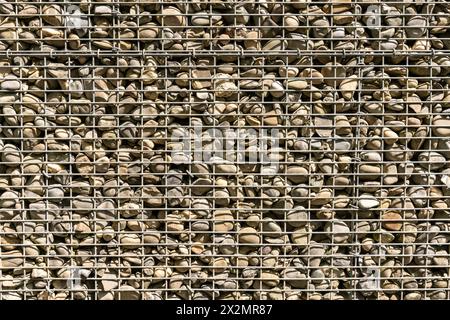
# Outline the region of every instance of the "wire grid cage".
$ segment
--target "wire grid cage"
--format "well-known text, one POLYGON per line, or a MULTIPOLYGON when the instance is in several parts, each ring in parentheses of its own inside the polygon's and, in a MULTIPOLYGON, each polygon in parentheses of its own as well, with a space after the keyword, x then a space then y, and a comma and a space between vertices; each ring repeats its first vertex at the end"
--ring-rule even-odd
POLYGON ((331 299, 449 299, 449 196, 450 178, 449 45, 450 3, 443 1, 98 1, 0 1, 1 142, 0 189, 0 299, 331 299))

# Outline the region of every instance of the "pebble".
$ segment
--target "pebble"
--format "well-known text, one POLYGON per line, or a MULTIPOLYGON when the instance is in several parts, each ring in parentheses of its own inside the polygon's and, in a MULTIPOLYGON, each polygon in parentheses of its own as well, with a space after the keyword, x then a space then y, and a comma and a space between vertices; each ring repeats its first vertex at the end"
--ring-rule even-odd
POLYGON ((325 38, 329 32, 330 29, 329 28, 330 24, 328 20, 326 19, 319 19, 321 18, 317 19, 312 23, 312 27, 313 35, 318 38, 325 38))
POLYGON ((21 161, 21 155, 19 150, 15 145, 7 144, 3 147, 2 154, 2 161, 10 164, 14 166, 21 161))
POLYGON ((325 64, 325 66, 321 68, 321 73, 324 79, 324 82, 329 85, 334 85, 335 82, 337 86, 338 85, 343 81, 346 76, 346 71, 344 67, 339 63, 333 64, 335 63, 329 62, 325 64))
POLYGON ((238 170, 236 166, 232 164, 217 164, 216 166, 215 164, 215 169, 216 173, 221 174, 236 174, 238 170))
POLYGON ((300 206, 296 206, 298 207, 294 207, 294 209, 288 212, 286 216, 288 224, 294 227, 300 227, 307 224, 308 220, 308 213, 307 211, 304 207, 300 206))
POLYGON ((439 266, 444 267, 448 267, 449 263, 449 254, 447 251, 443 250, 436 251, 436 254, 433 258, 433 264, 439 266))
POLYGON ((272 39, 274 40, 270 40, 263 46, 262 50, 264 51, 268 51, 272 50, 277 51, 281 50, 286 47, 287 42, 286 41, 282 41, 277 39, 272 39))
POLYGON ((2 252, 2 256, 0 258, 0 263, 1 267, 5 269, 4 270, 17 268, 23 265, 24 261, 24 257, 23 259, 22 254, 19 250, 13 250, 9 251, 6 251, 2 252))
POLYGON ((106 272, 102 275, 101 279, 101 283, 104 291, 110 291, 117 288, 119 285, 116 274, 115 274, 112 272, 106 272))
POLYGON ((299 166, 289 166, 287 169, 287 178, 294 183, 302 183, 306 181, 307 179, 308 170, 306 168, 299 166))
POLYGON ((305 225, 306 226, 297 227, 293 232, 291 235, 291 239, 293 243, 294 244, 298 246, 307 246, 309 243, 311 239, 311 231, 309 226, 305 225))
POLYGON ((258 232, 253 228, 250 227, 246 227, 239 230, 238 235, 239 242, 240 244, 249 245, 258 245, 260 242, 260 237, 258 236, 258 232))
POLYGON ((421 16, 415 16, 410 19, 409 20, 406 25, 408 27, 405 29, 407 37, 410 38, 418 38, 422 36, 426 32, 427 20, 425 17, 421 16))
POLYGON ((450 137, 450 119, 448 119, 437 116, 433 120, 432 125, 433 125, 432 129, 434 134, 439 137, 450 137))
POLYGON ((0 88, 3 90, 13 91, 17 91, 20 90, 21 86, 20 82, 15 75, 6 75, 3 80, 0 84, 0 88))
POLYGON ((383 225, 383 227, 387 229, 387 230, 398 231, 402 229, 402 217, 399 213, 395 212, 387 212, 382 215, 383 225))
POLYGON ((197 26, 205 26, 214 25, 220 21, 222 17, 218 14, 212 15, 208 13, 210 12, 197 12, 191 17, 191 21, 192 25, 197 26))
POLYGON ((287 87, 288 89, 301 90, 306 89, 308 86, 308 82, 303 80, 292 80, 294 81, 290 81, 287 83, 287 87))
POLYGON ((141 28, 139 28, 138 34, 139 38, 144 39, 153 39, 157 37, 158 35, 159 29, 155 23, 149 23, 141 26, 141 28))
POLYGON ((333 132, 333 120, 322 117, 315 117, 314 119, 314 123, 316 128, 315 130, 318 135, 322 137, 331 137, 333 132))
POLYGON ((119 290, 117 290, 115 295, 116 299, 121 300, 139 300, 141 296, 139 292, 133 287, 129 285, 122 285, 119 290))
POLYGON ((157 18, 160 23, 165 26, 172 27, 178 27, 186 25, 186 17, 182 15, 180 10, 179 9, 175 7, 169 6, 161 10, 160 14, 157 18))
POLYGON ((373 195, 369 194, 362 194, 359 199, 358 202, 358 204, 359 208, 364 209, 369 209, 374 208, 379 206, 380 204, 379 200, 376 199, 373 195))
POLYGON ((338 220, 329 220, 325 225, 324 229, 330 239, 336 243, 341 243, 345 242, 349 239, 350 235, 350 229, 346 223, 342 221, 338 220))
MULTIPOLYGON (((214 214, 214 221, 215 219, 214 230, 217 232, 227 232, 231 231, 234 227, 234 219, 232 214, 230 210, 216 210, 214 214)), ((247 239, 246 237, 243 238, 247 239)))
POLYGON ((96 5, 95 8, 94 13, 100 15, 111 15, 112 13, 112 8, 110 6, 104 5, 96 5))
POLYGON ((0 207, 3 208, 9 208, 13 207, 18 203, 19 199, 19 195, 17 192, 9 191, 5 191, 0 197, 0 207))
POLYGON ((63 23, 63 11, 60 5, 45 5, 42 11, 43 15, 43 20, 51 25, 56 26, 61 26, 63 23))
POLYGON ((267 286, 271 288, 276 287, 279 283, 280 282, 279 277, 276 273, 270 272, 261 272, 260 278, 261 276, 261 281, 267 286))
POLYGON ((347 100, 348 100, 352 99, 355 91, 358 87, 358 79, 357 75, 352 75, 347 78, 346 78, 340 83, 339 88, 341 91, 342 97, 347 100))

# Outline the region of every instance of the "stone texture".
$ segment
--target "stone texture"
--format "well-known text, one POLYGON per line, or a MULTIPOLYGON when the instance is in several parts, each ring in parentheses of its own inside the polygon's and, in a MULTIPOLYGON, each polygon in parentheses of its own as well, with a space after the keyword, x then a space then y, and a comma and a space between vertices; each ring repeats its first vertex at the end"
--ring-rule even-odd
POLYGON ((209 1, 168 2, 152 1, 102 2, 82 1, 76 4, 0 1, 0 161, 0 258, 2 299, 157 300, 161 299, 318 300, 368 299, 393 300, 447 299, 448 295, 448 223, 450 175, 449 10, 449 2, 382 2, 379 28, 368 1, 335 0, 320 3, 304 1, 209 1))

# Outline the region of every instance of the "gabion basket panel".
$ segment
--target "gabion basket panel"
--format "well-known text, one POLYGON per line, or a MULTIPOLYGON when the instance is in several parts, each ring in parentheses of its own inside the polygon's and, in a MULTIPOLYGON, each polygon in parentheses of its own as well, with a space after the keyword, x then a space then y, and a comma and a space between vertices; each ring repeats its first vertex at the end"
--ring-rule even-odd
POLYGON ((419 300, 449 298, 450 136, 450 36, 450 4, 446 1, 151 1, 2 1, 0 10, 0 299, 87 299, 91 300, 134 299, 342 300, 347 299, 419 300))

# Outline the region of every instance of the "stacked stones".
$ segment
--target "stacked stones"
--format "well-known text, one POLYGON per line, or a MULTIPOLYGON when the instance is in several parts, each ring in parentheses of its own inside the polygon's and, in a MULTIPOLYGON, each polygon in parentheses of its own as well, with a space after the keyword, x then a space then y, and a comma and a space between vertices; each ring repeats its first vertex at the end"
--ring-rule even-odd
POLYGON ((63 2, 48 3, 0 1, 0 39, 0 126, 0 299, 392 299, 449 299, 449 236, 450 140, 449 43, 450 4, 443 2, 324 1, 316 4, 303 0, 286 1, 202 2, 154 1, 94 2, 83 0, 78 6, 63 2), (273 140, 262 153, 266 160, 248 161, 250 153, 261 150, 261 136, 246 135, 243 155, 232 149, 225 158, 209 128, 220 128, 231 142, 234 129, 271 129, 273 140), (212 157, 195 161, 193 149, 198 142, 212 157), (199 139, 177 140, 195 130, 201 128, 199 139))

